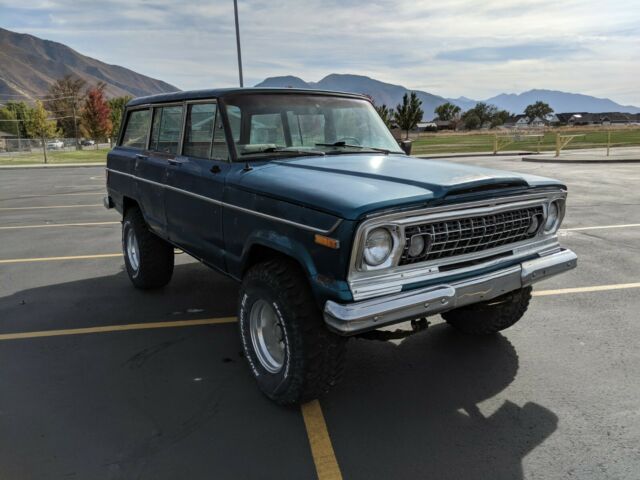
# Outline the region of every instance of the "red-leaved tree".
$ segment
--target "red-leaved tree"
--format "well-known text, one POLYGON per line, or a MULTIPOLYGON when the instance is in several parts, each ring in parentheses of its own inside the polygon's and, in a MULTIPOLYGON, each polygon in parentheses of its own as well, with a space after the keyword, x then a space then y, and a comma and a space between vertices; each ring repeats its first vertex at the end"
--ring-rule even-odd
POLYGON ((104 96, 105 84, 98 84, 97 86, 90 88, 87 92, 81 117, 83 130, 87 137, 96 141, 105 140, 111 131, 112 127, 110 117, 110 108, 104 96))

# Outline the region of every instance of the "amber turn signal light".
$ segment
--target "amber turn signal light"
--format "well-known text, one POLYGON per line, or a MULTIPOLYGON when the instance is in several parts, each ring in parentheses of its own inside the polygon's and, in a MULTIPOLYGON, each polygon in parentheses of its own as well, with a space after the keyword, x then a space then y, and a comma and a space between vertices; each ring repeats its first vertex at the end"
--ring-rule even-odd
POLYGON ((339 249, 339 241, 335 239, 328 237, 322 235, 316 234, 314 238, 315 243, 316 243, 323 246, 334 249, 339 249))

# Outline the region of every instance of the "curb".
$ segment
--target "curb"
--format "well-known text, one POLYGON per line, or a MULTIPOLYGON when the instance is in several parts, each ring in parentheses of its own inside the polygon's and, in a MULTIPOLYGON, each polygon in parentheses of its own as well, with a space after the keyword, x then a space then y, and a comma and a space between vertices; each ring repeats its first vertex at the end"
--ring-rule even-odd
POLYGON ((96 167, 105 166, 106 168, 106 163, 102 162, 103 163, 72 163, 50 164, 32 164, 18 165, 0 165, 0 170, 4 169, 8 170, 15 169, 26 169, 49 168, 63 168, 86 167, 96 167))
POLYGON ((640 158, 624 159, 608 159, 610 160, 602 159, 564 159, 548 158, 522 157, 521 161, 527 162, 548 163, 555 163, 560 164, 564 163, 581 164, 600 164, 623 163, 640 163, 640 158))

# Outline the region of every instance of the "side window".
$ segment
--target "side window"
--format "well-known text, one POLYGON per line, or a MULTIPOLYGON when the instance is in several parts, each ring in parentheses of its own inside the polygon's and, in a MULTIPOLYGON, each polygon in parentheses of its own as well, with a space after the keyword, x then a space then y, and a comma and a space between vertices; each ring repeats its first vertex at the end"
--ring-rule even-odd
POLYGON ((189 156, 201 158, 209 158, 210 156, 216 113, 216 104, 193 104, 188 106, 183 154, 189 156))
POLYGON ((150 149, 159 152, 177 155, 182 124, 182 106, 168 106, 154 108, 153 120, 150 149))
POLYGON ((268 144, 285 145, 284 131, 281 114, 277 113, 271 114, 255 114, 251 116, 250 137, 249 144, 268 144))
POLYGON ((122 138, 121 145, 132 148, 145 149, 147 144, 147 140, 150 120, 150 109, 138 110, 130 111, 128 115, 125 130, 122 138))

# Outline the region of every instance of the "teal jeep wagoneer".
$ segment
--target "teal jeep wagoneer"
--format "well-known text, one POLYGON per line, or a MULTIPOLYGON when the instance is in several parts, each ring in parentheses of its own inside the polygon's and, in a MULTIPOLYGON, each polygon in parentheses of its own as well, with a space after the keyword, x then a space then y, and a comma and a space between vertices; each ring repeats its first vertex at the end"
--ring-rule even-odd
POLYGON ((511 326, 522 317, 531 298, 531 284, 576 267, 576 254, 559 246, 557 232, 565 213, 566 186, 549 179, 440 161, 425 160, 405 155, 365 96, 322 91, 285 89, 230 89, 171 93, 129 101, 117 145, 108 155, 106 207, 115 208, 124 216, 122 242, 128 275, 137 288, 159 288, 171 281, 175 246, 241 283, 238 301, 239 332, 245 356, 261 390, 277 403, 290 404, 314 398, 329 390, 341 373, 346 340, 350 336, 385 336, 377 328, 410 320, 415 329, 425 325, 424 317, 439 314, 453 327, 468 334, 492 334, 511 326))

